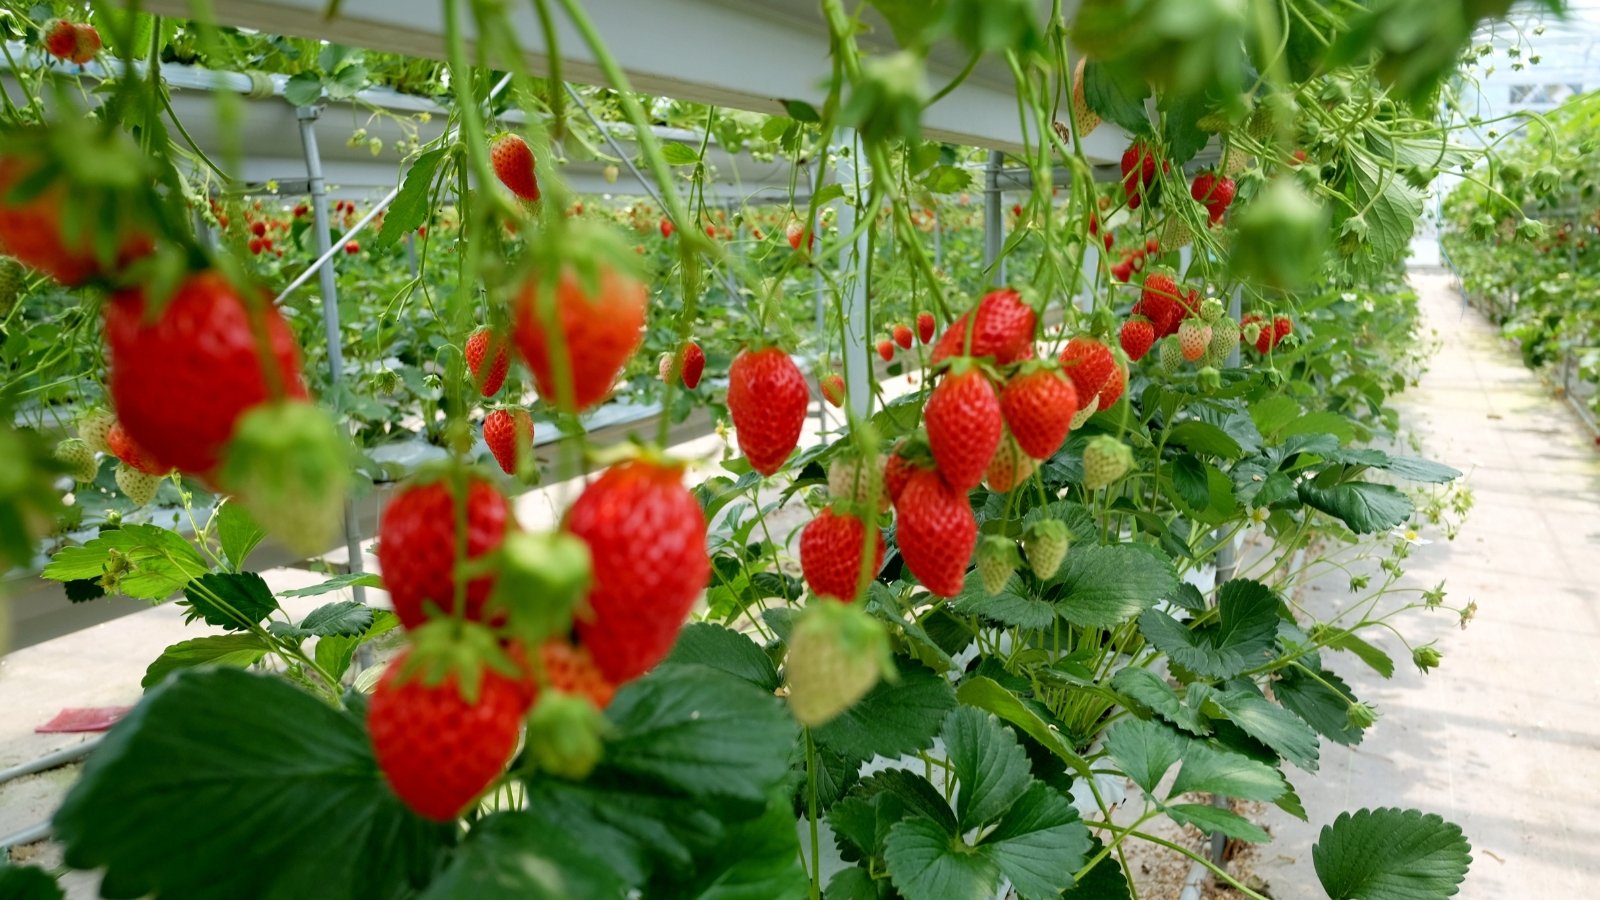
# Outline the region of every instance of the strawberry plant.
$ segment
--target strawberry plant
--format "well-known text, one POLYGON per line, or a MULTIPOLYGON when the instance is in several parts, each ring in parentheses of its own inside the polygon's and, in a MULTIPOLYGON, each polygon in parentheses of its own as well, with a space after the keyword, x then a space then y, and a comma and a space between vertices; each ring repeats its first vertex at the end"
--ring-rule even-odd
MULTIPOLYGON (((1043 21, 1033 3, 948 0, 925 10, 874 2, 896 46, 862 43, 861 9, 821 0, 834 69, 820 96, 774 117, 638 95, 578 0, 537 1, 548 42, 576 40, 607 84, 577 94, 608 126, 631 131, 655 202, 575 196, 561 164, 606 153, 554 72, 535 75, 500 6, 443 0, 442 64, 98 9, 85 19, 124 65, 104 77, 92 116, 49 55, 68 46, 47 22, 25 22, 37 76, 0 113, 0 249, 18 262, 3 274, 7 427, 0 431, 0 562, 28 566, 45 531, 60 531, 43 574, 84 597, 176 602, 213 630, 165 649, 144 674, 145 697, 92 755, 52 821, 69 867, 102 870, 106 896, 593 897, 1129 897, 1128 845, 1143 841, 1192 858, 1245 896, 1264 897, 1194 850, 1152 832, 1156 818, 1250 844, 1271 839, 1257 823, 1207 798, 1259 801, 1327 824, 1313 854, 1330 898, 1450 897, 1466 875, 1471 846, 1459 828, 1420 810, 1306 810, 1292 783, 1316 774, 1325 740, 1352 747, 1383 720, 1338 673, 1353 664, 1392 674, 1395 653, 1433 669, 1444 651, 1404 637, 1405 612, 1474 613, 1404 579, 1411 529, 1466 505, 1417 495, 1461 473, 1398 451, 1405 427, 1389 404, 1427 357, 1397 273, 1435 167, 1473 167, 1431 102, 1484 5, 1415 2, 1255 11, 1222 2, 1095 0, 1043 21), (249 198, 166 128, 162 64, 243 59, 290 76, 299 103, 379 84, 439 97, 447 128, 414 147, 383 222, 339 253, 351 378, 331 384, 317 296, 273 291, 317 254, 305 209, 249 198), (970 168, 984 153, 926 139, 927 59, 941 42, 983 60, 1012 75, 1023 138, 1005 240, 989 259, 970 168), (382 493, 376 573, 279 592, 248 563, 264 539, 321 553, 359 480, 390 481, 374 451, 417 434, 438 452, 382 493), (711 142, 796 166, 788 201, 721 208, 706 199, 711 142), (617 446, 599 446, 582 416, 629 401, 659 401, 661 413, 617 446), (527 526, 512 495, 536 480, 575 480, 549 529, 527 526), (703 408, 725 438, 715 460, 675 458, 670 429, 703 408), (1347 572, 1349 601, 1329 613, 1302 602, 1308 580, 1347 572), (1085 138, 1118 128, 1119 173, 1097 185, 1085 138), (339 598, 296 617, 282 599, 384 587, 387 604, 339 598), (169 500, 182 531, 105 502, 114 487, 125 501, 169 500), (813 382, 844 421, 816 438, 808 430, 813 382), (847 154, 862 177, 833 184, 813 161, 847 154), (562 436, 554 463, 532 459, 538 434, 562 436), (658 124, 700 136, 662 147, 658 124), (1419 23, 1439 25, 1437 40, 1406 42, 1419 23)), ((368 210, 339 200, 331 237, 368 210)))

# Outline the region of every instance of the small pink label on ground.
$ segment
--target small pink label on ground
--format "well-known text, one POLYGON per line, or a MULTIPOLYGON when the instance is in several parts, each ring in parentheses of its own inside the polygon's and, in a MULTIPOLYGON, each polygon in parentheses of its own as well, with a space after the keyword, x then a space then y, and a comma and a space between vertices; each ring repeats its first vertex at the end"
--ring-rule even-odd
POLYGON ((36 728, 35 733, 77 733, 102 732, 107 730, 131 710, 131 706, 115 706, 95 708, 67 708, 62 710, 50 721, 36 728))

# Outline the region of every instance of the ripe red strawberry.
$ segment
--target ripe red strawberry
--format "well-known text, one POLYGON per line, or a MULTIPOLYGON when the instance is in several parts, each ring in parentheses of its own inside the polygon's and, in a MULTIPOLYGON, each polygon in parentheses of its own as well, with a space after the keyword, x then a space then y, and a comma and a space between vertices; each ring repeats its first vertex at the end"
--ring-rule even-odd
POLYGON ((370 697, 367 720, 377 762, 393 790, 408 807, 425 817, 440 822, 453 821, 501 774, 516 748, 524 715, 530 706, 528 684, 486 667, 479 681, 476 699, 470 703, 463 697, 455 673, 435 685, 426 684, 419 675, 400 681, 399 674, 409 656, 408 650, 391 662, 370 697))
POLYGON ((587 649, 572 644, 564 638, 555 638, 544 643, 539 650, 546 684, 549 688, 586 699, 599 711, 608 707, 615 693, 615 686, 604 677, 587 649))
POLYGON ((1145 277, 1141 292, 1141 299, 1134 305, 1133 312, 1150 320, 1157 338, 1165 337, 1176 332, 1186 310, 1182 302, 1184 294, 1169 275, 1161 272, 1153 272, 1145 277))
POLYGON ((1211 336, 1211 327, 1198 319, 1187 319, 1180 325, 1177 336, 1181 353, 1186 360, 1193 362, 1203 357, 1209 345, 1211 336))
POLYGON ((76 25, 64 19, 53 19, 46 23, 41 30, 44 47, 49 55, 62 60, 70 60, 77 49, 76 25))
POLYGON ((1136 141, 1125 150, 1121 158, 1122 183, 1127 201, 1127 205, 1130 210, 1138 209, 1143 199, 1143 195, 1154 181, 1156 162, 1154 152, 1141 141, 1136 141))
MULTIPOLYGON (((806 583, 817 595, 851 603, 857 599, 857 582, 861 567, 863 546, 866 538, 864 522, 858 517, 847 513, 835 513, 831 508, 822 510, 802 531, 800 539, 800 562, 806 583)), ((881 568, 885 552, 885 541, 874 524, 875 555, 871 570, 874 577, 881 568)))
POLYGON ((1000 403, 1006 426, 1024 452, 1034 459, 1048 459, 1064 443, 1072 418, 1079 408, 1074 384, 1052 363, 1029 363, 1007 382, 1000 396, 1000 403))
POLYGON ((965 368, 949 372, 933 390, 924 412, 928 440, 934 459, 947 482, 957 490, 968 491, 979 484, 1000 440, 1002 423, 999 400, 993 387, 983 373, 975 368, 965 368))
POLYGON ((917 332, 920 343, 927 344, 932 341, 936 328, 936 320, 931 312, 920 312, 917 317, 917 332))
POLYGON ((1115 279, 1121 283, 1126 283, 1130 281, 1133 271, 1131 261, 1125 260, 1112 266, 1110 271, 1115 279))
POLYGON ((171 467, 163 467, 146 451, 136 443, 119 422, 113 422, 106 431, 105 440, 108 452, 117 459, 138 472, 153 475, 161 475, 169 471, 171 467))
POLYGON ((1154 327, 1150 321, 1142 317, 1134 317, 1126 321, 1120 330, 1119 341, 1124 351, 1131 360, 1139 361, 1148 353, 1156 339, 1154 327))
POLYGON ((609 393, 619 372, 642 341, 648 291, 639 281, 608 266, 600 266, 596 294, 589 295, 572 266, 563 266, 553 299, 559 330, 552 341, 538 310, 540 275, 531 274, 515 299, 515 340, 535 379, 540 396, 564 411, 577 412, 596 404, 609 393), (550 348, 552 343, 564 350, 571 382, 563 387, 556 379, 560 358, 553 358, 550 348))
POLYGON ((823 376, 819 381, 819 387, 823 397, 828 403, 836 408, 842 407, 846 391, 846 386, 842 377, 836 373, 830 373, 823 376))
POLYGON ((886 362, 892 361, 894 354, 894 344, 888 339, 882 339, 876 343, 876 350, 881 359, 886 362))
POLYGON ((902 556, 908 569, 934 594, 950 598, 959 594, 963 586, 965 572, 977 540, 977 524, 965 493, 949 485, 937 470, 923 470, 914 473, 906 483, 896 502, 898 520, 897 537, 902 556))
POLYGON ((540 192, 535 174, 535 159, 531 149, 521 136, 514 134, 504 134, 492 141, 490 147, 491 163, 498 179, 515 195, 524 201, 536 201, 540 199, 540 192))
POLYGON ((307 396, 300 377, 298 348, 289 327, 264 293, 248 304, 219 272, 209 271, 188 276, 154 320, 148 318, 143 290, 137 288, 116 293, 105 307, 104 333, 109 365, 108 388, 121 425, 162 466, 201 476, 208 476, 216 467, 241 415, 272 398, 273 385, 288 399, 307 396), (261 329, 275 369, 270 378, 264 373, 256 330, 261 329))
MULTIPOLYGON (((445 615, 454 610, 456 601, 456 489, 448 479, 414 484, 401 488, 384 509, 379 524, 378 560, 394 611, 406 628, 416 628, 433 616, 430 605, 445 615)), ((487 480, 473 475, 468 482, 465 505, 468 559, 474 559, 498 549, 507 531, 517 528, 509 503, 487 480)), ((482 619, 484 607, 494 585, 492 574, 472 579, 466 587, 463 617, 474 621, 482 619)))
POLYGON ((1292 320, 1285 316, 1276 316, 1273 321, 1273 340, 1272 342, 1274 347, 1292 332, 1293 328, 1292 320))
POLYGON ((496 394, 502 387, 509 370, 510 358, 508 342, 498 336, 490 328, 480 328, 471 334, 465 344, 465 356, 469 369, 483 396, 490 397, 496 394), (485 360, 491 358, 492 351, 492 359, 486 371, 484 367, 485 360))
MULTIPOLYGON (((1110 350, 1096 339, 1080 336, 1071 339, 1061 353, 1060 360, 1064 371, 1075 387, 1079 408, 1087 408, 1091 399, 1099 397, 1117 369, 1115 360, 1110 350)), ((1105 409, 1111 404, 1102 397, 1097 409, 1105 409)))
POLYGON ((897 501, 907 482, 916 471, 921 471, 923 467, 903 457, 897 452, 891 452, 885 460, 884 473, 884 488, 892 502, 897 501))
POLYGON ((483 437, 496 461, 507 474, 517 474, 519 453, 526 452, 531 460, 532 452, 533 422, 528 410, 517 408, 513 409, 496 409, 489 412, 483 423, 483 437))
POLYGON ((1236 188, 1235 181, 1227 176, 1205 171, 1196 177, 1191 190, 1191 196, 1206 207, 1213 225, 1218 221, 1234 199, 1236 188))
POLYGON ((908 350, 913 346, 913 335, 911 329, 902 322, 893 326, 892 333, 894 342, 901 348, 908 350))
POLYGON ((608 681, 620 685, 644 673, 667 654, 693 605, 710 578, 705 521, 699 504, 681 484, 681 466, 634 460, 616 464, 588 486, 567 513, 563 528, 588 543, 594 575, 575 631, 608 681))
POLYGON ((1098 394, 1097 410, 1108 409, 1115 404, 1122 394, 1126 386, 1126 374, 1122 367, 1114 364, 1110 374, 1098 394))
POLYGON ((955 356, 992 357, 998 365, 1006 365, 1014 362, 1030 347, 1035 327, 1035 312, 1021 301, 1020 294, 1009 288, 989 293, 978 302, 970 352, 965 352, 969 317, 972 313, 964 313, 949 326, 936 344, 930 362, 930 366, 955 356))
MULTIPOLYGON (((42 164, 40 160, 12 155, 0 156, 0 253, 47 274, 66 286, 78 286, 98 276, 110 274, 97 258, 86 223, 81 222, 70 237, 63 233, 62 212, 68 201, 66 185, 60 180, 20 202, 12 202, 8 197, 16 187, 32 178, 42 164)), ((126 264, 149 252, 152 244, 144 235, 130 234, 119 248, 118 264, 126 264)))
POLYGON ((351 240, 344 245, 344 252, 348 255, 353 255, 359 253, 360 249, 359 241, 351 240))
POLYGON ((803 376, 787 353, 775 346, 762 349, 741 351, 730 366, 727 402, 740 448, 756 471, 769 476, 778 471, 798 443, 809 405, 809 391, 803 376))
POLYGON ((675 230, 675 227, 669 219, 663 217, 660 221, 659 228, 662 238, 666 239, 671 237, 675 230))
POLYGON ((682 380, 685 387, 691 390, 696 389, 699 384, 705 368, 706 359, 703 349, 696 343, 691 341, 683 348, 682 375, 682 380))

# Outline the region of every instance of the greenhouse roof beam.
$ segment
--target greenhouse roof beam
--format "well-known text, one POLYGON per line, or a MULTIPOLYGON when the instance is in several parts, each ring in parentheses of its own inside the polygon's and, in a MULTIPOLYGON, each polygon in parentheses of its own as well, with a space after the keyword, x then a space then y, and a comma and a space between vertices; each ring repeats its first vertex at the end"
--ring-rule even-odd
MULTIPOLYGON (((585 10, 628 74, 635 90, 692 101, 782 115, 786 98, 819 104, 831 69, 829 37, 818 6, 813 0, 769 0, 759 3, 718 0, 585 0, 585 10)), ((314 38, 414 56, 443 58, 443 6, 434 0, 343 0, 336 18, 325 18, 325 0, 238 0, 214 6, 224 24, 314 38)), ((1001 60, 983 59, 961 86, 928 108, 923 119, 925 135, 937 140, 1016 152, 1024 147, 1011 74, 1001 60)), ((606 83, 594 57, 571 23, 559 17, 556 23, 564 77, 583 82, 606 83)), ((549 51, 531 5, 512 7, 508 17, 533 71, 547 72, 549 51)), ((934 46, 928 61, 928 81, 940 84, 960 71, 968 58, 965 49, 948 42, 934 46)), ((1107 124, 1086 138, 1085 149, 1092 162, 1116 160, 1126 142, 1120 130, 1107 124)), ((187 0, 152 0, 148 12, 187 17, 193 11, 187 0)), ((892 47, 886 26, 868 18, 873 30, 862 42, 875 51, 892 47)), ((1050 0, 1037 0, 1041 22, 1051 11, 1050 0)), ((471 23, 464 23, 469 40, 475 35, 471 23)))

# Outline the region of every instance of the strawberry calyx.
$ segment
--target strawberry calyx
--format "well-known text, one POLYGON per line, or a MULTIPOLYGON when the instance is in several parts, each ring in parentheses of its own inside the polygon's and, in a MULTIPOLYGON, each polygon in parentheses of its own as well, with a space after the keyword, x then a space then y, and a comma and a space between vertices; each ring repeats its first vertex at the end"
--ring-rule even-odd
POLYGON ((429 687, 435 687, 453 679, 463 700, 470 705, 477 702, 485 670, 491 669, 506 677, 532 686, 526 655, 517 643, 503 644, 493 630, 480 623, 441 615, 409 631, 410 649, 395 679, 401 684, 414 679, 429 687))
POLYGON ((570 630, 576 609, 592 581, 592 566, 588 544, 565 532, 534 532, 517 530, 508 532, 495 552, 473 560, 460 567, 464 576, 470 576, 472 570, 485 566, 495 573, 496 579, 487 603, 491 620, 500 612, 506 613, 504 631, 529 646, 536 646, 553 635, 564 634, 570 630))

